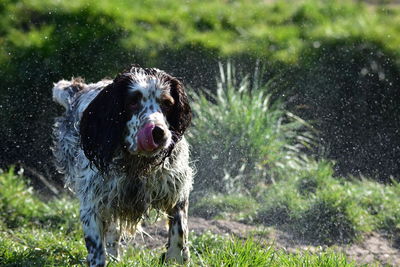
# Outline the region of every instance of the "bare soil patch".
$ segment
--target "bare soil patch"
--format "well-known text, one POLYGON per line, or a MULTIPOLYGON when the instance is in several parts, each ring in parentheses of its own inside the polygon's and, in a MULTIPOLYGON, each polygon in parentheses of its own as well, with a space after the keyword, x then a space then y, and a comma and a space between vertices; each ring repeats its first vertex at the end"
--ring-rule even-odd
MULTIPOLYGON (((209 231, 215 234, 222 235, 230 235, 245 239, 252 235, 257 240, 273 244, 275 247, 284 249, 291 253, 302 251, 316 252, 326 250, 328 246, 314 246, 295 239, 291 234, 268 227, 249 225, 233 221, 221 220, 208 220, 197 217, 191 217, 189 220, 189 226, 191 234, 202 234, 209 231)), ((346 254, 350 260, 354 260, 358 264, 372 264, 400 266, 400 250, 394 247, 391 241, 382 234, 374 232, 364 236, 360 242, 355 244, 335 246, 330 248, 346 254)), ((144 247, 152 249, 162 248, 167 241, 167 233, 165 220, 152 224, 143 226, 143 230, 148 234, 137 235, 135 239, 135 244, 140 247, 144 247)))

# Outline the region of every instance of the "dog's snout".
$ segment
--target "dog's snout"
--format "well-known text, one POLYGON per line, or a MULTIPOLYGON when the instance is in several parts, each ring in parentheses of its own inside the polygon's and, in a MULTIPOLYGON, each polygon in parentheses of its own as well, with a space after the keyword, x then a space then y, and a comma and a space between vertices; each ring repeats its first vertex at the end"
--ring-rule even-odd
POLYGON ((155 126, 153 130, 152 129, 152 134, 154 142, 159 145, 165 141, 165 133, 164 129, 158 126, 155 126))

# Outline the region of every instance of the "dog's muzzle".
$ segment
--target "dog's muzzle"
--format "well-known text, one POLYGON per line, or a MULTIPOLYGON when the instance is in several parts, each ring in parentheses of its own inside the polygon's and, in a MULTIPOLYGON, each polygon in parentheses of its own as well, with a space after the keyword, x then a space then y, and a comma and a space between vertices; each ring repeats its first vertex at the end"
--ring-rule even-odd
POLYGON ((152 152, 156 150, 165 144, 167 140, 167 136, 165 131, 163 127, 159 125, 157 125, 153 123, 147 123, 142 127, 138 133, 137 138, 137 145, 138 151, 152 152))

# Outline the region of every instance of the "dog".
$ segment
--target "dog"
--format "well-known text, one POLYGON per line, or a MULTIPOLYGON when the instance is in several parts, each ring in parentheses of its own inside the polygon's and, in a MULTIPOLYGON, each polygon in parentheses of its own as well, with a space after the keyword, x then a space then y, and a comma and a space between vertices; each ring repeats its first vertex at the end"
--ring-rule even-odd
POLYGON ((166 213, 168 217, 168 242, 164 260, 172 260, 181 263, 187 262, 191 256, 188 247, 188 227, 187 223, 189 194, 192 188, 193 172, 189 158, 189 146, 184 134, 191 121, 192 113, 182 81, 156 68, 144 68, 133 66, 117 75, 112 81, 107 79, 94 83, 86 84, 82 79, 62 80, 54 84, 53 92, 53 100, 65 108, 64 114, 56 119, 53 131, 54 144, 53 151, 58 171, 66 176, 66 184, 78 197, 80 204, 80 216, 88 255, 87 259, 89 266, 105 266, 107 255, 113 258, 119 259, 119 244, 124 233, 135 231, 141 220, 152 209, 166 213))

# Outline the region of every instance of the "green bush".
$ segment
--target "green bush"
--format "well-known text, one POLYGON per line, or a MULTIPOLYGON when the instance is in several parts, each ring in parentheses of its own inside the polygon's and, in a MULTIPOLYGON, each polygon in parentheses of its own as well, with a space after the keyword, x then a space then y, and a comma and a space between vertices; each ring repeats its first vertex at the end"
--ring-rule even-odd
POLYGON ((293 226, 297 231, 295 232, 301 239, 317 243, 331 245, 335 243, 349 243, 354 240, 361 231, 357 227, 357 218, 352 217, 349 213, 353 211, 351 208, 356 209, 359 207, 351 207, 350 204, 342 200, 339 195, 339 198, 316 199, 311 205, 311 206, 299 214, 299 220, 293 226))
POLYGON ((251 221, 255 214, 255 212, 258 208, 258 204, 255 200, 248 196, 240 195, 214 195, 208 194, 202 198, 194 202, 194 203, 190 208, 190 215, 198 216, 209 219, 212 218, 217 218, 230 219, 242 221, 251 221))
MULTIPOLYGON (((341 72, 343 61, 331 61, 332 65, 321 74, 316 68, 307 66, 307 62, 318 61, 319 57, 306 52, 311 46, 320 51, 329 48, 326 53, 333 56, 347 55, 346 49, 363 42, 379 41, 379 50, 356 49, 357 58, 380 58, 367 54, 375 51, 379 52, 381 47, 391 62, 399 61, 398 45, 400 41, 398 8, 370 8, 353 1, 317 1, 313 0, 295 1, 210 1, 150 1, 145 3, 122 0, 111 1, 105 0, 42 1, 38 0, 5 0, 0 3, 0 76, 2 83, 0 90, 0 134, 2 138, 0 146, 4 152, 0 156, 0 165, 6 167, 21 161, 51 176, 55 173, 51 163, 50 138, 52 119, 60 110, 51 101, 50 89, 57 80, 81 75, 91 83, 106 76, 113 76, 129 63, 138 63, 144 66, 156 66, 183 78, 185 82, 196 88, 203 86, 212 90, 218 70, 217 62, 230 58, 244 69, 251 69, 256 58, 268 64, 268 75, 284 72, 282 79, 286 82, 294 81, 296 90, 306 91, 318 81, 335 91, 341 83, 341 79, 323 80, 325 74, 341 72), (346 45, 340 49, 330 49, 332 40, 346 40, 346 45), (298 64, 297 72, 288 74, 284 71, 293 64, 298 64)), ((366 144, 367 149, 358 162, 357 154, 351 165, 343 167, 355 166, 355 172, 365 159, 370 163, 378 162, 376 156, 382 151, 390 151, 397 155, 395 136, 391 127, 389 133, 372 144, 366 144), (378 146, 380 142, 389 146, 378 146)), ((390 153, 385 153, 388 159, 371 172, 383 171, 384 180, 389 174, 398 173, 397 164, 390 153)), ((349 149, 343 137, 336 142, 324 141, 332 150, 332 158, 349 149)), ((359 126, 347 125, 353 137, 361 133, 364 139, 377 136, 376 131, 360 132, 359 126)), ((358 67, 349 70, 355 79, 365 62, 361 60, 351 64, 358 67)), ((376 88, 378 93, 386 94, 385 83, 380 82, 368 88, 376 88)), ((395 88, 397 73, 389 71, 388 80, 394 81, 392 88, 395 88)), ((296 99, 297 93, 292 91, 289 99, 296 99)), ((283 88, 278 86, 278 95, 282 95, 283 88)), ((361 146, 355 140, 348 145, 361 146)), ((337 102, 337 98, 332 98, 327 104, 337 102)), ((305 107, 310 103, 306 101, 298 105, 305 107)), ((357 100, 348 104, 357 107, 357 100)), ((325 120, 328 126, 336 124, 325 120)), ((327 102, 317 102, 321 107, 327 102)), ((316 124, 324 131, 324 125, 316 124)))
POLYGON ((333 165, 324 161, 316 162, 309 159, 300 171, 286 172, 286 177, 275 183, 267 186, 263 191, 263 196, 258 199, 259 204, 254 221, 278 227, 284 230, 289 231, 302 240, 313 243, 327 244, 352 242, 360 237, 362 233, 373 231, 382 230, 393 236, 397 236, 400 223, 400 209, 396 203, 400 201, 399 184, 395 182, 391 185, 384 185, 370 180, 346 179, 333 176, 333 165))
POLYGON ((256 222, 262 223, 268 225, 282 226, 284 228, 288 225, 294 224, 298 222, 300 212, 306 204, 308 202, 302 198, 300 194, 296 189, 294 180, 292 175, 291 177, 280 181, 267 187, 263 192, 264 196, 260 201, 260 208, 257 212, 256 222))
POLYGON ((2 216, 1 220, 9 227, 15 227, 33 220, 33 218, 41 217, 46 211, 49 211, 49 207, 45 205, 35 197, 34 197, 32 188, 27 188, 22 177, 18 177, 14 175, 12 169, 8 173, 0 174, 0 209, 2 216))
POLYGON ((68 199, 62 198, 46 203, 39 199, 33 192, 33 188, 27 186, 25 178, 22 176, 18 176, 13 173, 13 169, 11 169, 5 173, 0 173, 0 211, 1 215, 0 222, 9 228, 17 228, 23 226, 45 225, 45 227, 63 229, 69 231, 78 227, 77 203, 68 199), (72 218, 76 219, 76 223, 70 224, 70 219, 72 218))
POLYGON ((189 140, 192 145, 193 156, 197 160, 197 173, 194 187, 196 192, 204 192, 209 189, 218 192, 248 192, 259 183, 266 183, 277 178, 279 170, 287 168, 295 168, 301 165, 301 149, 310 144, 310 137, 304 130, 306 123, 298 118, 284 111, 279 101, 271 102, 271 98, 268 94, 268 85, 262 85, 258 77, 239 79, 232 65, 228 63, 225 72, 220 64, 221 75, 218 81, 217 89, 215 94, 210 94, 192 91, 191 95, 193 99, 192 108, 194 115, 193 126, 189 134, 189 140))
POLYGON ((375 182, 363 179, 347 185, 348 193, 362 209, 372 217, 369 221, 371 226, 377 229, 381 229, 393 234, 396 234, 400 228, 400 208, 398 204, 400 193, 400 184, 397 182, 393 182, 391 186, 379 184, 375 182))

